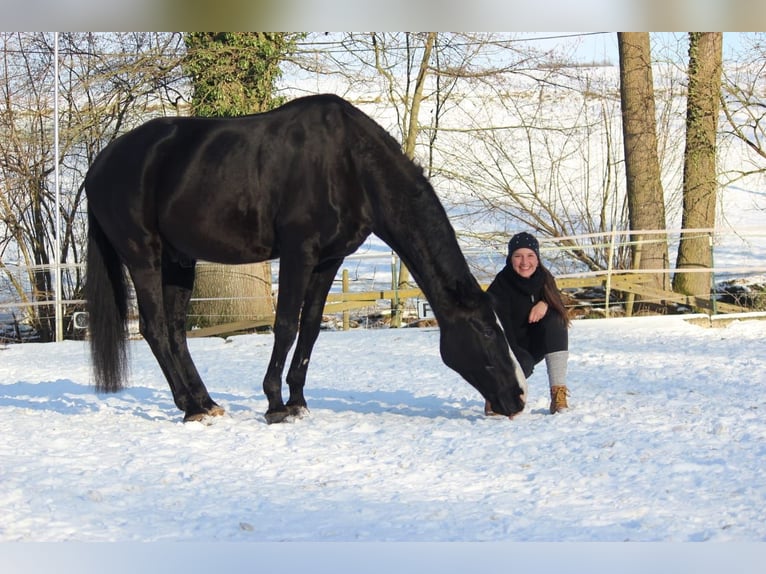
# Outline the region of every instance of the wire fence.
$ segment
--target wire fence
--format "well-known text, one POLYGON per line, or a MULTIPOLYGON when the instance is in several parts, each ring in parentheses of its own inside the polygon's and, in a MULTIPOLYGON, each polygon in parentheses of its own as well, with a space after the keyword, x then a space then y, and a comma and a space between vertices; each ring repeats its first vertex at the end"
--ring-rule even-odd
MULTIPOLYGON (((641 293, 641 302, 662 305, 672 303, 678 308, 684 308, 683 297, 664 292, 639 291, 635 285, 646 278, 648 270, 624 268, 616 254, 651 243, 662 242, 668 245, 669 260, 673 260, 683 233, 709 238, 712 246, 710 265, 683 269, 670 267, 650 270, 654 274, 662 274, 670 278, 679 273, 708 273, 711 277, 710 288, 686 298, 688 308, 699 309, 694 300, 708 300, 710 313, 722 312, 716 305, 717 300, 740 307, 742 311, 766 310, 766 227, 752 227, 733 230, 707 229, 679 230, 617 231, 541 239, 541 257, 556 275, 560 289, 572 296, 567 300, 573 309, 598 310, 602 316, 614 313, 627 304, 630 292, 641 293), (590 259, 605 261, 601 269, 589 269, 582 261, 582 253, 587 253, 590 259), (635 274, 635 280, 624 279, 635 274)), ((328 298, 325 313, 348 319, 350 314, 356 314, 354 322, 368 327, 386 323, 386 315, 393 311, 412 319, 428 318, 428 305, 415 283, 401 285, 397 283, 399 261, 398 256, 374 240, 363 249, 347 257, 328 298)), ((19 290, 18 286, 29 282, 30 271, 49 270, 61 273, 62 279, 84 271, 84 264, 70 264, 55 266, 29 266, 3 261, 0 265, 0 323, 15 322, 16 326, 56 320, 55 306, 60 305, 67 322, 66 338, 78 337, 86 322, 74 315, 84 311, 84 299, 66 297, 56 302, 52 294, 34 297, 32 289, 19 290)), ((464 254, 477 279, 485 288, 505 263, 506 245, 504 241, 488 246, 464 248, 464 254)), ((195 297, 191 301, 253 301, 259 309, 268 308, 273 313, 279 293, 278 273, 279 265, 277 260, 272 266, 272 292, 261 296, 195 297)), ((254 317, 245 314, 207 315, 208 323, 246 322, 254 317)), ((269 318, 260 313, 260 320, 267 322, 269 318)), ((726 307, 723 312, 732 312, 732 308, 726 307)))

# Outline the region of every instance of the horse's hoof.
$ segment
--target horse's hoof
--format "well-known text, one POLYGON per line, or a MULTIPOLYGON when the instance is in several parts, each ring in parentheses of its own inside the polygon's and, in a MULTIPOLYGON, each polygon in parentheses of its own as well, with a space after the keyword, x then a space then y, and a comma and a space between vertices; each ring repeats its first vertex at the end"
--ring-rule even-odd
POLYGON ((207 410, 207 415, 214 417, 223 416, 225 413, 225 409, 222 407, 216 404, 215 403, 212 407, 207 410))
POLYGON ((290 413, 286 410, 284 411, 268 412, 264 415, 267 423, 270 424, 280 423, 283 422, 290 417, 290 413))
POLYGON ((294 417, 300 419, 307 415, 309 413, 309 409, 305 406, 301 405, 287 405, 287 408, 289 416, 294 417))
POLYGON ((183 423, 192 422, 201 422, 208 416, 208 412, 199 412, 197 413, 188 413, 184 416, 183 423))
POLYGON ((225 413, 225 409, 216 404, 213 406, 206 410, 201 412, 189 413, 186 414, 183 420, 184 423, 189 422, 203 422, 206 418, 223 416, 225 413))

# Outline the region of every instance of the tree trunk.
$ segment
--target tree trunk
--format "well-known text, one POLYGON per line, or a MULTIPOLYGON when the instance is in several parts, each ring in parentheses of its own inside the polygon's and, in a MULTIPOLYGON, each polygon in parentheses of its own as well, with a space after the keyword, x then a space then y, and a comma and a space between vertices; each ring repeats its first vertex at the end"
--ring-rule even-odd
MULTIPOLYGON (((281 76, 280 63, 294 47, 290 33, 227 32, 191 32, 184 35, 188 53, 184 63, 185 70, 192 80, 192 112, 196 115, 225 117, 263 112, 281 103, 280 99, 274 97, 276 80, 281 76)), ((233 266, 205 264, 197 266, 193 298, 198 300, 191 304, 189 322, 199 327, 214 326, 242 320, 270 317, 274 312, 271 290, 271 266, 269 262, 233 266)))
MULTIPOLYGON (((661 230, 666 228, 664 196, 661 182, 657 146, 654 93, 648 32, 630 33, 618 33, 618 44, 620 63, 620 82, 626 179, 630 229, 638 231, 645 230, 661 230)), ((666 236, 636 233, 631 237, 636 243, 633 248, 634 267, 644 270, 664 269, 668 267, 668 250, 666 236)), ((670 285, 666 273, 657 273, 651 286, 666 290, 670 285)))
MULTIPOLYGON (((689 58, 685 156, 684 165, 682 226, 684 230, 713 228, 715 224, 717 190, 716 149, 722 68, 722 32, 696 33, 689 33, 689 58)), ((683 272, 684 270, 709 269, 713 264, 711 234, 703 232, 682 233, 676 264, 678 271, 673 278, 673 287, 676 292, 708 298, 711 290, 712 272, 683 272)))
POLYGON ((196 267, 194 298, 190 306, 187 329, 213 326, 242 321, 267 319, 275 315, 272 297, 271 268, 270 262, 235 265, 214 264, 201 262, 196 267))
MULTIPOLYGON (((409 119, 403 151, 407 157, 414 160, 416 141, 419 130, 419 124, 418 120, 420 107, 423 99, 423 90, 433 47, 437 32, 428 32, 425 45, 409 113, 409 119)), ((397 289, 407 289, 410 285, 410 273, 405 264, 400 259, 397 277, 397 289)), ((403 300, 392 301, 391 327, 401 327, 404 304, 403 300)))

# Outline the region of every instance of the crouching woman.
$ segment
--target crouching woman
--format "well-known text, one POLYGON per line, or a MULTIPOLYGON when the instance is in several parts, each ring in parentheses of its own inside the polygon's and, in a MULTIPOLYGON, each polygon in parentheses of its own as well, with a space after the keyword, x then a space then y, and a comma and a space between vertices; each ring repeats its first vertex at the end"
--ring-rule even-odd
MULTIPOLYGON (((549 410, 553 414, 568 410, 567 396, 568 330, 570 322, 553 275, 540 261, 539 242, 532 234, 521 232, 512 237, 508 246, 508 254, 505 267, 499 272, 489 287, 495 309, 505 332, 510 346, 520 363, 526 377, 531 375, 536 364, 545 359, 551 398, 549 410)), ((484 410, 487 415, 493 415, 491 404, 487 403, 484 410)))

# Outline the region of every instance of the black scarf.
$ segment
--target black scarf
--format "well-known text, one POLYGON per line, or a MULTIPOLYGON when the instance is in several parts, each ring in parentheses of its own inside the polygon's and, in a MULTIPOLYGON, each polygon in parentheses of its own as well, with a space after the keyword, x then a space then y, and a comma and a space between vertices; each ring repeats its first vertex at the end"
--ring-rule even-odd
POLYGON ((506 278, 513 288, 526 295, 532 296, 532 301, 539 301, 542 297, 542 290, 544 285, 545 279, 544 273, 539 266, 529 278, 525 278, 521 276, 513 269, 511 265, 507 265, 505 274, 506 278))

